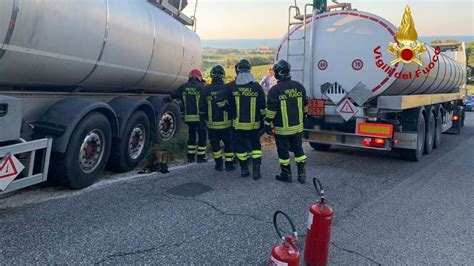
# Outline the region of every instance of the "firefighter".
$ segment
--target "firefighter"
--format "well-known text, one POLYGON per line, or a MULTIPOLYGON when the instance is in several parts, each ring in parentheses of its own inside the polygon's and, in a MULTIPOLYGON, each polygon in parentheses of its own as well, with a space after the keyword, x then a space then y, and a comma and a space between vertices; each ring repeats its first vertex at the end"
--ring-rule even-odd
POLYGON ((232 122, 227 111, 225 111, 217 106, 215 98, 218 94, 226 90, 227 88, 224 82, 225 72, 223 65, 216 65, 211 69, 210 74, 212 81, 202 92, 200 102, 200 108, 201 120, 206 122, 208 130, 208 134, 212 148, 213 156, 215 163, 215 170, 220 171, 224 171, 224 160, 222 155, 221 142, 223 142, 224 146, 225 170, 230 171, 236 170, 233 161, 232 135, 231 125, 232 127, 232 122))
POLYGON ((265 95, 261 86, 255 81, 251 71, 251 66, 248 60, 242 58, 235 66, 237 76, 234 82, 228 84, 229 88, 218 95, 216 100, 219 107, 226 109, 230 112, 233 119, 234 139, 234 151, 236 152, 239 163, 241 167, 241 176, 246 177, 250 176, 248 165, 248 160, 249 156, 248 151, 250 147, 253 164, 253 179, 258 180, 262 177, 260 171, 262 153, 259 133, 265 114, 266 108, 265 95))
POLYGON ((278 83, 270 90, 267 100, 268 104, 265 121, 265 128, 268 135, 274 132, 281 169, 281 174, 276 176, 277 180, 290 183, 292 182, 290 159, 289 150, 294 153, 298 171, 298 181, 303 184, 306 182, 306 178, 305 163, 307 159, 302 146, 302 135, 304 124, 304 118, 308 111, 307 107, 308 101, 305 89, 299 82, 291 80, 290 72, 291 68, 288 62, 280 59, 273 67, 278 83))
POLYGON ((201 94, 204 89, 202 74, 200 70, 195 69, 190 72, 188 82, 180 86, 177 90, 173 92, 167 100, 176 99, 180 100, 183 104, 184 108, 184 119, 189 129, 189 135, 187 151, 188 157, 188 162, 192 163, 196 161, 196 153, 197 155, 197 163, 203 163, 208 161, 205 157, 207 141, 206 131, 206 127, 204 122, 200 120, 199 105, 201 94), (196 140, 196 135, 198 136, 198 140, 196 140))

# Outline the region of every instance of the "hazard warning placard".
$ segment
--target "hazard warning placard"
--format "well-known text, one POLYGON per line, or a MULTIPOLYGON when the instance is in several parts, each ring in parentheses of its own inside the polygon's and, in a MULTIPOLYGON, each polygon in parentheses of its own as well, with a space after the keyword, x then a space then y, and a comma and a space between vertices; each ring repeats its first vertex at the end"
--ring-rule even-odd
POLYGON ((0 161, 0 191, 4 191, 10 184, 23 170, 25 168, 21 162, 13 155, 8 155, 0 161))
POLYGON ((349 121, 353 116, 360 112, 360 109, 353 104, 349 99, 344 99, 337 108, 337 112, 342 116, 345 121, 349 121))

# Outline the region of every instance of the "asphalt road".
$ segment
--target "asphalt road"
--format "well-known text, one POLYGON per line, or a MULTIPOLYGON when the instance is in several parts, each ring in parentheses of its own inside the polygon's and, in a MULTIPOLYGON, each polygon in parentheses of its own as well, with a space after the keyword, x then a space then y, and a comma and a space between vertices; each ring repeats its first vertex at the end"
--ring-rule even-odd
MULTIPOLYGON (((308 206, 316 200, 312 184, 283 184, 272 179, 278 170, 276 151, 266 151, 263 168, 264 178, 258 182, 238 177, 238 172, 218 174, 214 172, 211 163, 174 169, 169 175, 123 176, 102 182, 81 192, 35 188, 0 199, 0 264, 56 264, 75 263, 98 264, 205 264, 264 264, 268 261, 272 246, 278 242, 271 222, 273 213, 277 210, 285 211, 293 218, 301 234, 305 233, 308 206)), ((473 264, 474 258, 474 113, 467 117, 465 131, 460 135, 444 135, 444 145, 418 163, 404 162, 394 154, 342 149, 334 149, 329 152, 317 152, 307 149, 309 158, 308 171, 310 177, 318 177, 323 181, 328 198, 335 211, 330 257, 330 264, 473 264)))

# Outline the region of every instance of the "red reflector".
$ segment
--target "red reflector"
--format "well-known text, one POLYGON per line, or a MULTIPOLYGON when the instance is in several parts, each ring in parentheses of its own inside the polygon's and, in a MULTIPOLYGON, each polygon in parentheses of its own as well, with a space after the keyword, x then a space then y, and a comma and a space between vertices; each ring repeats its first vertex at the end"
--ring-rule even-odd
POLYGON ((369 147, 371 146, 371 142, 373 140, 370 138, 364 138, 364 140, 362 142, 363 145, 369 147))
POLYGON ((384 147, 385 145, 385 139, 379 138, 364 138, 362 142, 363 145, 367 147, 384 147))
POLYGON ((460 117, 458 115, 454 115, 453 117, 453 121, 459 121, 460 119, 460 117))

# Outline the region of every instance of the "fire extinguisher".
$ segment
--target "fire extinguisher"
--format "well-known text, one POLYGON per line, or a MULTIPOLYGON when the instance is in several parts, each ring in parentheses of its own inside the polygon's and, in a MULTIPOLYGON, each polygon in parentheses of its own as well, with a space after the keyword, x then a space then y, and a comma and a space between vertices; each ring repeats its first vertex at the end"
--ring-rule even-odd
POLYGON ((294 224, 288 215, 280 211, 274 213, 273 222, 274 226, 279 238, 282 242, 276 246, 272 249, 271 260, 269 265, 274 266, 297 266, 300 264, 300 260, 301 256, 299 251, 295 244, 298 240, 298 236, 294 224), (279 227, 277 223, 277 219, 279 215, 283 215, 288 221, 292 228, 293 235, 285 236, 282 235, 282 231, 279 227))
POLYGON ((323 187, 321 183, 318 179, 314 178, 313 181, 314 186, 320 199, 316 204, 310 206, 309 211, 307 236, 305 246, 304 260, 307 265, 312 266, 321 266, 327 264, 329 251, 331 227, 333 218, 333 210, 326 202, 323 187))

